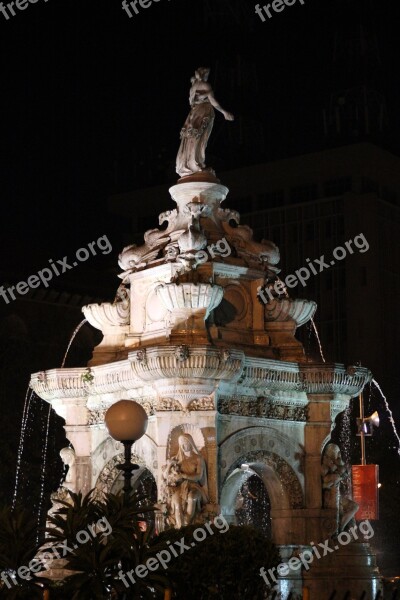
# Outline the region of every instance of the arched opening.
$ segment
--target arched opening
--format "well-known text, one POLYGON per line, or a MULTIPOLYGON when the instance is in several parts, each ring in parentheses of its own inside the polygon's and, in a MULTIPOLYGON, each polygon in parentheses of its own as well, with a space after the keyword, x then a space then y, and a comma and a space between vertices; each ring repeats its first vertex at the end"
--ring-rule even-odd
POLYGON ((240 525, 251 525, 262 531, 267 537, 272 537, 271 506, 278 503, 284 506, 287 502, 280 483, 272 468, 265 464, 255 462, 253 463, 242 463, 240 468, 235 468, 226 479, 221 492, 221 504, 222 512, 228 521, 240 525))
MULTIPOLYGON (((132 493, 136 493, 139 499, 137 504, 139 508, 147 506, 153 506, 157 501, 157 486, 156 481, 151 471, 141 464, 140 467, 133 472, 131 480, 132 493)), ((122 491, 124 483, 123 473, 114 465, 109 475, 109 483, 106 490, 113 494, 117 494, 122 491)), ((149 524, 154 525, 154 512, 145 512, 139 515, 140 519, 149 524)), ((113 461, 117 464, 122 462, 122 455, 118 455, 113 461)))
MULTIPOLYGON (((154 477, 150 471, 145 467, 141 467, 133 472, 131 483, 133 493, 136 493, 139 499, 137 504, 139 508, 147 506, 153 506, 157 501, 157 485, 154 477)), ((146 522, 146 527, 152 527, 155 525, 154 518, 154 512, 145 512, 138 515, 138 517, 142 522, 146 522)), ((111 489, 112 493, 118 493, 123 487, 123 475, 120 471, 111 489)))
POLYGON ((266 488, 260 476, 255 473, 250 468, 248 477, 243 482, 236 497, 235 510, 236 525, 250 525, 260 530, 270 539, 272 535, 271 518, 271 502, 266 488))

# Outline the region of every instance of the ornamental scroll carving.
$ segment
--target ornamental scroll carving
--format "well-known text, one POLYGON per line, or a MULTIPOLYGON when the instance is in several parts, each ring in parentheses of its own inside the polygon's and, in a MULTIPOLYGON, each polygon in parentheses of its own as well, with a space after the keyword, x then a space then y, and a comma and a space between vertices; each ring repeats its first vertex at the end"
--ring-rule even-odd
MULTIPOLYGON (((97 408, 89 409, 88 414, 88 425, 104 425, 105 419, 105 414, 107 411, 108 407, 99 407, 97 408)), ((149 417, 155 414, 155 409, 152 401, 145 401, 139 402, 136 400, 144 409, 149 417)))
POLYGON ((218 401, 218 412, 221 414, 234 415, 248 417, 260 417, 272 419, 297 421, 302 422, 307 421, 307 406, 291 404, 278 404, 264 397, 253 398, 243 397, 237 397, 233 398, 220 398, 218 401))

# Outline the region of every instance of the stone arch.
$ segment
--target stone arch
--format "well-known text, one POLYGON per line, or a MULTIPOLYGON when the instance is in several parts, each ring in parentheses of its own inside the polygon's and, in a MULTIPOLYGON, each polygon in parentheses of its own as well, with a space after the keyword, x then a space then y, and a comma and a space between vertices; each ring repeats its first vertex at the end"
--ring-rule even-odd
MULTIPOLYGON (((121 491, 123 483, 123 476, 121 472, 117 467, 124 462, 124 458, 123 454, 118 454, 111 459, 104 467, 98 477, 95 486, 95 495, 100 496, 104 493, 116 493, 121 491)), ((148 499, 152 502, 156 502, 157 498, 157 485, 156 480, 153 474, 146 466, 142 458, 135 454, 131 454, 132 462, 139 465, 139 469, 137 469, 133 472, 131 482, 133 490, 136 490, 143 482, 149 480, 154 497, 148 499)))
MULTIPOLYGON (((101 475, 109 471, 110 468, 114 468, 123 457, 123 445, 113 439, 108 435, 96 448, 92 454, 92 485, 96 487, 101 475)), ((147 468, 157 480, 158 461, 157 460, 157 447, 154 441, 146 434, 134 444, 132 456, 132 461, 147 468)))
POLYGON ((304 448, 298 440, 296 443, 296 436, 291 437, 273 427, 267 425, 262 427, 247 427, 235 433, 223 441, 219 448, 220 482, 223 482, 232 471, 232 464, 237 464, 248 463, 247 458, 255 452, 263 452, 267 454, 274 455, 284 462, 280 464, 287 464, 290 468, 301 490, 304 490, 304 475, 303 470, 304 448))
POLYGON ((327 445, 331 440, 331 433, 329 433, 324 439, 321 444, 320 450, 321 456, 321 460, 324 453, 324 451, 327 445))
POLYGON ((245 478, 253 474, 258 475, 263 482, 270 498, 272 509, 294 509, 303 507, 304 503, 303 491, 299 480, 291 466, 283 459, 273 452, 262 450, 256 450, 236 459, 230 468, 223 482, 221 493, 221 504, 223 512, 228 515, 234 514, 234 501, 245 478))
POLYGON ((199 451, 206 458, 206 443, 204 435, 200 427, 192 424, 187 423, 183 423, 172 428, 170 432, 168 437, 167 448, 167 458, 170 458, 176 454, 178 450, 178 439, 181 434, 186 433, 191 435, 196 446, 199 451))

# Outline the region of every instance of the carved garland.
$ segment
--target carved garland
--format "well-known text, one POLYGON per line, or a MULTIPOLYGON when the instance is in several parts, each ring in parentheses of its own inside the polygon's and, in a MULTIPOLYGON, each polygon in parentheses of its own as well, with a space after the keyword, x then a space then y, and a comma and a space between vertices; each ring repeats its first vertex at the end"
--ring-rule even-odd
POLYGON ((248 417, 260 417, 272 419, 297 421, 302 422, 307 422, 307 406, 298 405, 292 404, 288 405, 274 404, 271 400, 264 397, 252 398, 244 397, 235 398, 220 398, 218 402, 218 412, 221 414, 234 415, 248 417))
MULTIPOLYGON (((89 414, 88 419, 88 425, 103 425, 105 421, 105 414, 109 407, 100 407, 98 408, 89 409, 88 414, 89 414)), ((143 407, 149 417, 155 414, 155 410, 152 401, 144 401, 140 402, 136 399, 135 401, 139 403, 143 407)))

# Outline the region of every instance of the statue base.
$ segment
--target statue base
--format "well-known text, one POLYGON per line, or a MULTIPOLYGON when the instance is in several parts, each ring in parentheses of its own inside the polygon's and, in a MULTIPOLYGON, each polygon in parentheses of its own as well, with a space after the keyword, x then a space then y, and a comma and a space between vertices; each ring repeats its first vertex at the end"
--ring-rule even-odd
POLYGON ((211 169, 208 170, 200 171, 187 176, 181 177, 183 178, 178 179, 177 184, 192 182, 203 182, 216 183, 220 183, 220 180, 216 176, 215 172, 211 169))

